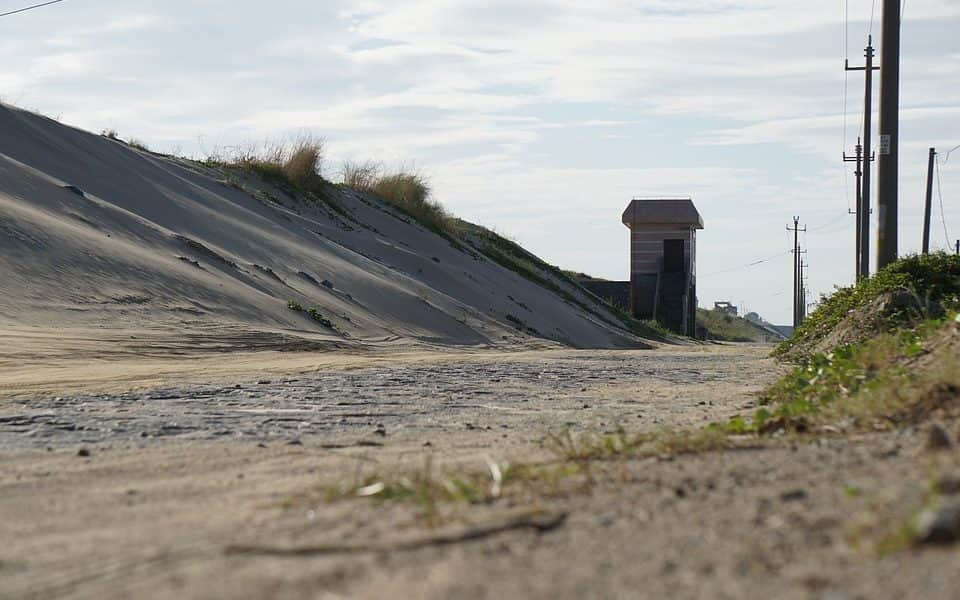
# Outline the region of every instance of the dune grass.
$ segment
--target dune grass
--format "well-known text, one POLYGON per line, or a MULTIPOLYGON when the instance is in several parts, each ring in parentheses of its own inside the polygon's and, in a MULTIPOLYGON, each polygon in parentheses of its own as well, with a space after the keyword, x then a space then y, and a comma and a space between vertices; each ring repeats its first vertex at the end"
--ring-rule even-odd
POLYGON ((322 174, 325 143, 324 139, 305 132, 286 142, 267 142, 257 145, 249 145, 239 149, 229 157, 215 156, 208 157, 207 162, 241 169, 258 175, 271 183, 291 185, 295 188, 317 194, 321 193, 326 182, 322 174))
POLYGON ((387 171, 381 163, 369 161, 365 162, 348 162, 344 163, 341 172, 343 185, 362 192, 374 194, 434 232, 450 235, 456 232, 455 221, 438 201, 434 201, 429 180, 425 175, 414 170, 402 168, 395 171, 387 171))

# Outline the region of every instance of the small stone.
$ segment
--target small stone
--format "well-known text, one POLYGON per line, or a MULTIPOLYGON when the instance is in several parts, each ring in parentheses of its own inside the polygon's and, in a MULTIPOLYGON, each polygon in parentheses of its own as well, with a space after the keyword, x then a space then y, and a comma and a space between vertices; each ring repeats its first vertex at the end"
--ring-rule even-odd
POLYGON ((385 437, 387 434, 385 427, 381 425, 377 427, 373 434, 383 437, 385 437))
POLYGON ((81 448, 77 453, 77 456, 82 457, 90 457, 91 453, 89 449, 85 448, 81 448))
POLYGON ((802 489, 797 489, 783 492, 780 497, 783 502, 799 501, 808 499, 808 495, 806 491, 802 489))
POLYGON ((294 439, 287 442, 288 447, 289 446, 303 446, 303 444, 301 440, 297 439, 294 439))
POLYGON ((952 544, 960 540, 960 502, 955 501, 933 509, 928 509, 921 513, 917 520, 917 542, 923 544, 952 544))
POLYGON ((423 445, 425 447, 431 447, 432 445, 433 444, 429 441, 425 441, 423 445))
POLYGON ((259 448, 268 448, 267 444, 260 442, 262 443, 258 443, 257 446, 259 448))
POLYGON ((954 475, 944 475, 939 478, 936 484, 936 488, 939 493, 945 495, 953 495, 960 494, 960 475, 952 474, 954 475))
POLYGON ((257 383, 259 385, 267 385, 272 383, 271 380, 264 379, 262 380, 258 380, 257 383))
POLYGON ((936 423, 932 423, 928 430, 927 445, 927 449, 932 450, 940 450, 949 449, 954 444, 948 431, 944 428, 942 424, 936 423))

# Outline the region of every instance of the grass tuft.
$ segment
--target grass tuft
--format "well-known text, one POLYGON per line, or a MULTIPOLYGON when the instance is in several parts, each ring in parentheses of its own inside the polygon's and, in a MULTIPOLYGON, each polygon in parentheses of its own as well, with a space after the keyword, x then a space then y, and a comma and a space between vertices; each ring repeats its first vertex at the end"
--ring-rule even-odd
POLYGON ((423 174, 402 169, 394 172, 387 172, 380 163, 368 162, 361 163, 345 162, 342 168, 342 183, 350 188, 377 195, 389 204, 433 231, 449 237, 456 231, 454 220, 441 205, 433 199, 432 192, 428 179, 423 174))

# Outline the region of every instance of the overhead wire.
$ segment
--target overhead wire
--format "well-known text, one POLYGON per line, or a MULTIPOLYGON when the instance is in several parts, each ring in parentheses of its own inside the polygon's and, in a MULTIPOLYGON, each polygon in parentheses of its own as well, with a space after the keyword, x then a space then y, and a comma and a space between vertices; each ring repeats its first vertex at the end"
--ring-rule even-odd
POLYGON ((749 269, 760 265, 789 254, 793 254, 793 249, 787 251, 781 252, 771 256, 753 261, 744 265, 729 268, 697 276, 701 278, 736 271, 749 269))
POLYGON ((943 164, 945 165, 949 160, 950 155, 955 151, 959 149, 960 149, 960 145, 957 145, 949 150, 949 151, 945 153, 944 158, 943 164))
MULTIPOLYGON (((938 193, 940 214, 944 232, 946 245, 948 249, 951 247, 951 238, 949 234, 945 215, 942 191, 941 171, 940 166, 939 155, 936 162, 937 187, 938 193)), ((959 146, 953 149, 955 151, 959 146)))
POLYGON ((28 11, 63 2, 65 0, 49 0, 49 1, 18 9, 0 13, 0 17, 3 17, 20 13, 28 11))

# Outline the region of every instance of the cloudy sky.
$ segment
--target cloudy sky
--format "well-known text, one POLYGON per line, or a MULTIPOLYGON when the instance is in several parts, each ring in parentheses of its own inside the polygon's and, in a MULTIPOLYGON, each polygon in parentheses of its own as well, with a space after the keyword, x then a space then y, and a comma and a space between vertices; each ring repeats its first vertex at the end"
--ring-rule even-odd
MULTIPOLYGON (((791 242, 785 227, 794 214, 807 224, 811 288, 817 294, 852 281, 854 218, 846 214, 853 201, 853 171, 840 160, 844 147, 851 152, 861 124, 863 75, 842 71, 845 55, 858 65, 871 24, 871 0, 683 0, 559 0, 253 1, 239 0, 67 0, 53 6, 0 19, 0 99, 90 130, 113 128, 162 151, 195 155, 309 129, 328 141, 327 176, 335 179, 342 159, 376 159, 389 165, 412 164, 432 178, 437 198, 454 213, 512 237, 554 264, 609 278, 628 277, 628 232, 618 220, 633 195, 692 195, 707 223, 699 241, 699 293, 702 306, 722 299, 741 304, 776 322, 790 322, 791 242)), ((906 0, 903 27, 901 154, 901 250, 919 247, 927 147, 951 149, 960 139, 960 0, 906 0)), ((960 237, 960 149, 941 168, 947 230, 952 240, 960 237)), ((946 234, 936 205, 932 243, 945 248, 946 234)), ((29 0, 0 0, 0 12, 34 3, 29 0)), ((879 39, 879 6, 871 28, 879 39)))

